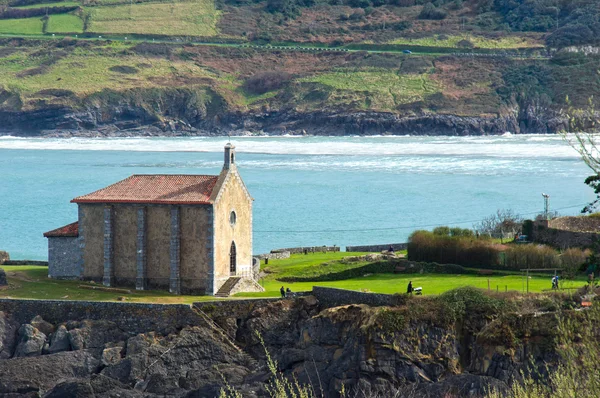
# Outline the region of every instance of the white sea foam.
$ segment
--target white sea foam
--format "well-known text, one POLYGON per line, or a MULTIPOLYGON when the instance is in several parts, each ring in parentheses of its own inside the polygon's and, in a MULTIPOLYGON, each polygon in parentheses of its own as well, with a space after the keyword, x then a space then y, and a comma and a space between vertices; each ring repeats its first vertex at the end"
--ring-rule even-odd
MULTIPOLYGON (((279 155, 347 155, 376 156, 461 156, 483 158, 577 158, 578 154, 558 136, 540 136, 512 135, 508 136, 460 137, 411 137, 403 136, 359 137, 236 137, 232 139, 240 152, 279 155)), ((60 139, 28 138, 4 136, 0 138, 0 149, 58 150, 102 151, 183 152, 220 152, 227 141, 225 137, 161 138, 80 138, 60 139)))

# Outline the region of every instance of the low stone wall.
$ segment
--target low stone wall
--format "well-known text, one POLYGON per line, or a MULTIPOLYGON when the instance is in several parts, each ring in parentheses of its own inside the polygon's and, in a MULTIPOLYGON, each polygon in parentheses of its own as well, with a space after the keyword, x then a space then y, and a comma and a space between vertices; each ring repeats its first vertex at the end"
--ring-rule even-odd
POLYGON ((339 306, 354 304, 364 304, 372 306, 391 306, 398 302, 398 298, 393 295, 373 293, 367 293, 341 289, 314 286, 312 293, 318 300, 321 308, 329 308, 339 306))
POLYGON ((48 266, 48 262, 46 261, 26 260, 7 260, 9 261, 5 261, 2 265, 22 266, 27 265, 44 266, 48 266))
POLYGON ((269 259, 269 260, 276 259, 285 259, 290 258, 291 254, 289 251, 283 251, 279 252, 274 252, 263 254, 261 254, 254 256, 260 260, 269 259))
POLYGON ((388 250, 390 246, 396 251, 406 250, 409 243, 394 243, 392 244, 366 245, 358 246, 346 246, 346 252, 376 252, 380 253, 380 252, 388 250))
POLYGON ((288 252, 292 254, 300 254, 305 252, 303 251, 312 252, 337 252, 341 251, 341 248, 337 246, 312 246, 308 247, 304 247, 288 248, 277 249, 271 250, 271 253, 288 252))
POLYGON ((50 323, 57 324, 71 320, 108 320, 114 322, 122 329, 132 334, 136 334, 154 331, 164 334, 170 333, 188 325, 203 325, 205 321, 188 305, 175 304, 171 305, 157 304, 76 301, 0 299, 0 310, 9 313, 20 323, 29 323, 37 314, 50 323))

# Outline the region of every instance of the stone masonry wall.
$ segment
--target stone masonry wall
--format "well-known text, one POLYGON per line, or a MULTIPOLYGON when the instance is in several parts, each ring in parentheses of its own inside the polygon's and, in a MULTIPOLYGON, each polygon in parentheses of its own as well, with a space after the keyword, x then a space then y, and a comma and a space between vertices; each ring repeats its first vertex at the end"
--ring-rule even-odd
POLYGON ((78 237, 50 237, 48 240, 48 277, 55 279, 79 279, 81 270, 82 254, 78 237))
POLYGON ((302 254, 305 250, 309 252, 338 252, 342 249, 337 246, 311 246, 307 247, 284 248, 271 250, 271 253, 289 252, 292 254, 302 254))
POLYGON ((358 246, 346 246, 346 252, 376 252, 380 253, 380 252, 388 250, 391 245, 395 251, 407 250, 408 243, 394 243, 392 244, 366 245, 358 246))
POLYGON ((549 223, 543 220, 542 221, 534 223, 531 237, 532 241, 549 245, 560 249, 564 249, 572 247, 590 247, 595 241, 600 241, 600 234, 593 232, 579 232, 555 228, 552 225, 552 221, 549 223))
POLYGON ((188 305, 174 305, 106 302, 39 300, 28 300, 0 299, 0 310, 9 313, 20 323, 29 323, 36 315, 40 315, 43 319, 51 323, 56 324, 72 320, 109 320, 116 323, 120 328, 133 335, 153 331, 165 334, 170 333, 189 325, 205 325, 201 317, 188 305))
POLYGON ((269 259, 269 260, 276 259, 285 259, 290 258, 291 254, 289 251, 284 251, 280 252, 275 252, 256 255, 255 257, 260 260, 269 259))

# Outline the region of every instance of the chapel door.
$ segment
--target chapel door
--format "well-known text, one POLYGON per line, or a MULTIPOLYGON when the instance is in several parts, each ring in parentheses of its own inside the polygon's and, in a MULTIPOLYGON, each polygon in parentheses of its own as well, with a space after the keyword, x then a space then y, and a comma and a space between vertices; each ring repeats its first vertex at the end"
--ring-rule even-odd
POLYGON ((236 247, 235 242, 232 242, 230 250, 230 275, 234 276, 236 273, 237 260, 236 247))

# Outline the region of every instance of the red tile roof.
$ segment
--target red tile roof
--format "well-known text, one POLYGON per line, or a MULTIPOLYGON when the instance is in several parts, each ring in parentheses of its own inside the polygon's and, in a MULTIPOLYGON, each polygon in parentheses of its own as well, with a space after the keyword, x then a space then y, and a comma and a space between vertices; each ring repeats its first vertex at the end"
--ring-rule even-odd
POLYGON ((49 231, 43 234, 45 238, 46 237, 78 237, 78 221, 59 228, 54 230, 49 231))
POLYGON ((197 175, 133 175, 112 185, 89 194, 77 197, 70 202, 75 203, 128 203, 151 204, 209 204, 211 195, 219 176, 197 175))

